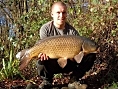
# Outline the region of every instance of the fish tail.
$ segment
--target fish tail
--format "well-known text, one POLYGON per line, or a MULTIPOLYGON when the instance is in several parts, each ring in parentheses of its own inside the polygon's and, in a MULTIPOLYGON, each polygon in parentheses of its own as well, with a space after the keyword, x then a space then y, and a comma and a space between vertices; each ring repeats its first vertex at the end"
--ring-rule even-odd
POLYGON ((25 49, 21 51, 16 54, 16 58, 19 60, 21 60, 21 59, 24 55, 28 49, 25 49))
POLYGON ((19 69, 22 70, 27 66, 31 59, 29 53, 25 53, 25 54, 21 59, 19 69))

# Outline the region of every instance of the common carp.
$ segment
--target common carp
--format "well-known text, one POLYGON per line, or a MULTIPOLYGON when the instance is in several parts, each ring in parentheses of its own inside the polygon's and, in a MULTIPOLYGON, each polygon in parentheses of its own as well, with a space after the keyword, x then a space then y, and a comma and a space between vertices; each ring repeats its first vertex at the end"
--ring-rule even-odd
POLYGON ((28 49, 22 50, 22 51, 17 53, 16 57, 20 59, 20 64, 19 69, 21 70, 25 68, 31 60, 32 58, 36 57, 38 58, 39 53, 43 53, 47 55, 48 56, 52 59, 57 59, 55 58, 59 59, 57 61, 60 66, 60 67, 64 68, 65 67, 67 63, 67 59, 69 59, 73 61, 77 61, 75 62, 80 63, 82 59, 85 54, 93 53, 97 53, 98 47, 95 43, 95 42, 91 40, 88 38, 81 36, 63 35, 65 36, 53 36, 42 39, 32 47, 28 49))

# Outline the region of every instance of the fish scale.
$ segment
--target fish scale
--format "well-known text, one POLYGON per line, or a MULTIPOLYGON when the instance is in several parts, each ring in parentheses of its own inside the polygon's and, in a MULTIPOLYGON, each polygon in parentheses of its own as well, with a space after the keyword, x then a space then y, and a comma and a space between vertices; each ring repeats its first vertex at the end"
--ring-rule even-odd
MULTIPOLYGON (((74 53, 74 51, 76 51, 76 48, 79 48, 79 44, 80 44, 80 42, 78 42, 78 44, 77 44, 77 41, 76 44, 74 44, 75 43, 75 38, 72 39, 72 37, 71 38, 66 38, 64 39, 64 38, 59 38, 54 40, 50 40, 50 44, 48 44, 50 47, 48 49, 49 50, 49 53, 46 52, 43 52, 43 53, 47 53, 48 56, 50 56, 51 58, 57 58, 57 57, 61 57, 63 55, 64 58, 68 54, 74 53), (50 56, 52 54, 55 53, 54 57, 53 56, 50 56), (63 46, 60 46, 60 45, 63 45, 63 46), (71 50, 70 47, 72 47, 71 50), (55 56, 58 55, 57 57, 55 56), (51 53, 50 55, 49 53, 51 53), (49 54, 49 55, 48 54, 49 54)), ((78 54, 80 50, 78 50, 78 54)), ((45 47, 46 48, 46 47, 45 47)), ((73 56, 73 55, 72 56, 73 56)), ((71 57, 72 58, 72 57, 71 57)))

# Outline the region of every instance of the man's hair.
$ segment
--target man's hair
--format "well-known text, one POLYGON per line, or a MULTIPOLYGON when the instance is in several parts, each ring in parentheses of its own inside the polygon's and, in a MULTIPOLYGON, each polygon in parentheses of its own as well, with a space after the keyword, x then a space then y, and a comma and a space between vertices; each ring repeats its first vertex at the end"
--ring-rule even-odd
POLYGON ((63 2, 61 1, 57 1, 59 2, 56 2, 52 5, 51 10, 52 11, 55 6, 58 5, 65 6, 67 8, 66 4, 63 2))

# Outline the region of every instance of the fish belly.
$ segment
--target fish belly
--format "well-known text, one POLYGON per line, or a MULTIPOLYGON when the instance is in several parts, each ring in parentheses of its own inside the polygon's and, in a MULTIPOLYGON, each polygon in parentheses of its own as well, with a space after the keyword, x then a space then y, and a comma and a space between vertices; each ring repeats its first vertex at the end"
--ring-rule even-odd
POLYGON ((51 58, 63 58, 61 57, 66 58, 72 58, 80 52, 81 50, 82 41, 76 38, 70 38, 72 37, 68 38, 61 38, 55 39, 48 41, 46 41, 45 45, 46 44, 42 51, 42 53, 44 53, 51 58))

